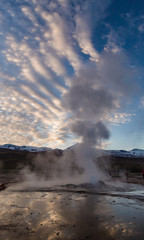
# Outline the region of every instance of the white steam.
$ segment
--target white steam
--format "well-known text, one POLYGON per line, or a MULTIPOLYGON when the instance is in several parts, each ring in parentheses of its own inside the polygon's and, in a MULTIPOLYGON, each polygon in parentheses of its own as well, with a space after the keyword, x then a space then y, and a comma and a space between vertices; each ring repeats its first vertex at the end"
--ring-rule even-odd
POLYGON ((133 91, 133 85, 128 88, 133 74, 133 70, 130 66, 128 59, 121 53, 116 54, 107 52, 101 55, 100 61, 87 66, 79 71, 71 81, 68 91, 63 95, 63 106, 70 115, 69 126, 70 131, 76 136, 81 139, 81 143, 71 150, 49 152, 43 156, 40 154, 34 162, 34 169, 35 174, 31 174, 29 170, 25 170, 25 178, 32 183, 40 185, 50 184, 84 183, 88 182, 95 183, 99 180, 104 180, 108 177, 98 167, 96 163, 97 154, 97 147, 99 147, 102 141, 109 139, 110 133, 106 125, 107 125, 109 117, 115 112, 133 91))
POLYGON ((70 83, 70 87, 68 91, 63 97, 63 104, 65 108, 69 111, 70 115, 70 123, 69 127, 72 133, 77 136, 81 139, 81 143, 75 151, 78 164, 84 168, 84 173, 86 180, 95 182, 96 181, 102 179, 104 174, 98 169, 93 160, 96 159, 97 155, 96 147, 100 146, 101 142, 109 138, 110 134, 108 129, 106 125, 111 114, 115 112, 120 107, 122 103, 133 91, 133 85, 129 86, 133 74, 133 70, 131 67, 127 57, 123 53, 119 53, 115 54, 110 52, 106 52, 101 55, 99 61, 90 65, 86 66, 77 73, 70 83))

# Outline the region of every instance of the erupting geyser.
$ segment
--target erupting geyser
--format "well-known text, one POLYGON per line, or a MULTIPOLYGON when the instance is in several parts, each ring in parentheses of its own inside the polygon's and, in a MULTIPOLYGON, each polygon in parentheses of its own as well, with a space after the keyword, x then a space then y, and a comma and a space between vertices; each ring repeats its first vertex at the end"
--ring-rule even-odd
POLYGON ((126 57, 121 53, 116 55, 110 52, 107 52, 100 56, 99 57, 99 61, 95 64, 89 65, 79 71, 73 79, 70 84, 69 90, 67 92, 63 97, 63 104, 65 108, 69 111, 70 115, 69 125, 68 126, 71 132, 75 134, 81 140, 81 144, 75 149, 77 160, 79 165, 84 168, 84 174, 86 178, 86 181, 96 181, 103 178, 101 171, 97 170, 95 165, 93 161, 96 157, 96 147, 100 146, 102 141, 108 139, 110 134, 108 129, 105 124, 108 124, 110 116, 118 107, 120 109, 121 99, 126 97, 125 95, 131 92, 132 88, 128 91, 127 87, 132 71, 127 61, 128 61, 126 57), (109 61, 114 66, 110 71, 109 65, 109 61))

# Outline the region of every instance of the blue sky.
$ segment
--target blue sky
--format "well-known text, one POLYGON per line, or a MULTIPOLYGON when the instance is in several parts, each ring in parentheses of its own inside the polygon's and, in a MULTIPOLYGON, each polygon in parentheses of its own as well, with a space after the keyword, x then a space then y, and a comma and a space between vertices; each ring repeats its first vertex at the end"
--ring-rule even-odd
POLYGON ((120 0, 108 0, 104 1, 100 0, 30 0, 8 0, 10 1, 1 0, 0 3, 0 144, 10 143, 20 145, 32 145, 37 146, 60 147, 64 148, 81 140, 81 135, 72 127, 75 121, 86 121, 94 126, 101 121, 109 130, 109 138, 102 133, 102 137, 95 143, 104 148, 114 149, 121 149, 144 148, 144 129, 143 125, 144 113, 144 72, 143 68, 144 50, 144 3, 140 0, 120 0), (107 141, 100 141, 105 138, 107 141), (87 91, 83 88, 86 87, 87 91))

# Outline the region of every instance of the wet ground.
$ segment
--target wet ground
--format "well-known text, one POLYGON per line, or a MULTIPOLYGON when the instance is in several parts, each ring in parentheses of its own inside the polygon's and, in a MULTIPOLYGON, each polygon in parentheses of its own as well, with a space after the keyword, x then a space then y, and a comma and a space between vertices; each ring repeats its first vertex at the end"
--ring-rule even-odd
POLYGON ((98 240, 116 239, 131 240, 144 240, 144 230, 143 226, 144 218, 144 186, 129 183, 116 186, 100 182, 94 186, 95 185, 68 185, 45 188, 24 188, 20 185, 10 184, 8 188, 0 192, 0 240, 40 240, 38 239, 47 240, 83 240, 87 239, 98 240))

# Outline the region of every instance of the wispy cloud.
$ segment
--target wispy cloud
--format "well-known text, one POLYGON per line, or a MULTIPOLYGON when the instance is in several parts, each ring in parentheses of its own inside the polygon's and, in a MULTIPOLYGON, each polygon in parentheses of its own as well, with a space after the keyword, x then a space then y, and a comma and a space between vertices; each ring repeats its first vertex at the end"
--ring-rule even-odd
MULTIPOLYGON (((111 1, 105 3, 100 0, 97 1, 93 0, 75 1, 61 0, 44 1, 30 0, 11 2, 13 1, 0 1, 0 39, 0 59, 1 63, 0 70, 0 135, 1 133, 0 144, 11 142, 17 144, 43 145, 58 146, 62 145, 69 133, 64 129, 68 129, 69 123, 69 114, 63 106, 62 97, 72 85, 73 81, 76 85, 77 95, 73 96, 73 91, 69 92, 74 98, 71 108, 79 107, 76 115, 89 116, 90 114, 100 116, 99 120, 106 115, 107 108, 114 109, 116 105, 119 106, 119 100, 116 100, 113 94, 109 94, 103 87, 104 85, 111 90, 116 91, 117 83, 121 82, 117 95, 122 96, 124 87, 123 83, 124 79, 130 79, 132 72, 121 65, 127 61, 124 54, 117 55, 116 49, 117 45, 113 44, 113 51, 109 48, 105 51, 99 52, 93 43, 93 30, 97 27, 98 23, 104 19, 107 13, 106 11, 111 1), (86 103, 89 112, 82 111, 80 105, 86 103), (105 108, 99 108, 99 102, 104 103, 105 108), (85 100, 85 91, 88 95, 87 97, 88 101, 85 100), (81 99, 78 98, 80 89, 81 99), (92 104, 95 109, 90 109, 92 104), (89 89, 93 89, 92 95, 89 89), (103 114, 98 113, 103 110, 103 114), (92 98, 93 95, 98 98, 92 98)), ((110 37, 104 48, 110 44, 110 37)), ((129 116, 123 114, 122 119, 129 116)))

